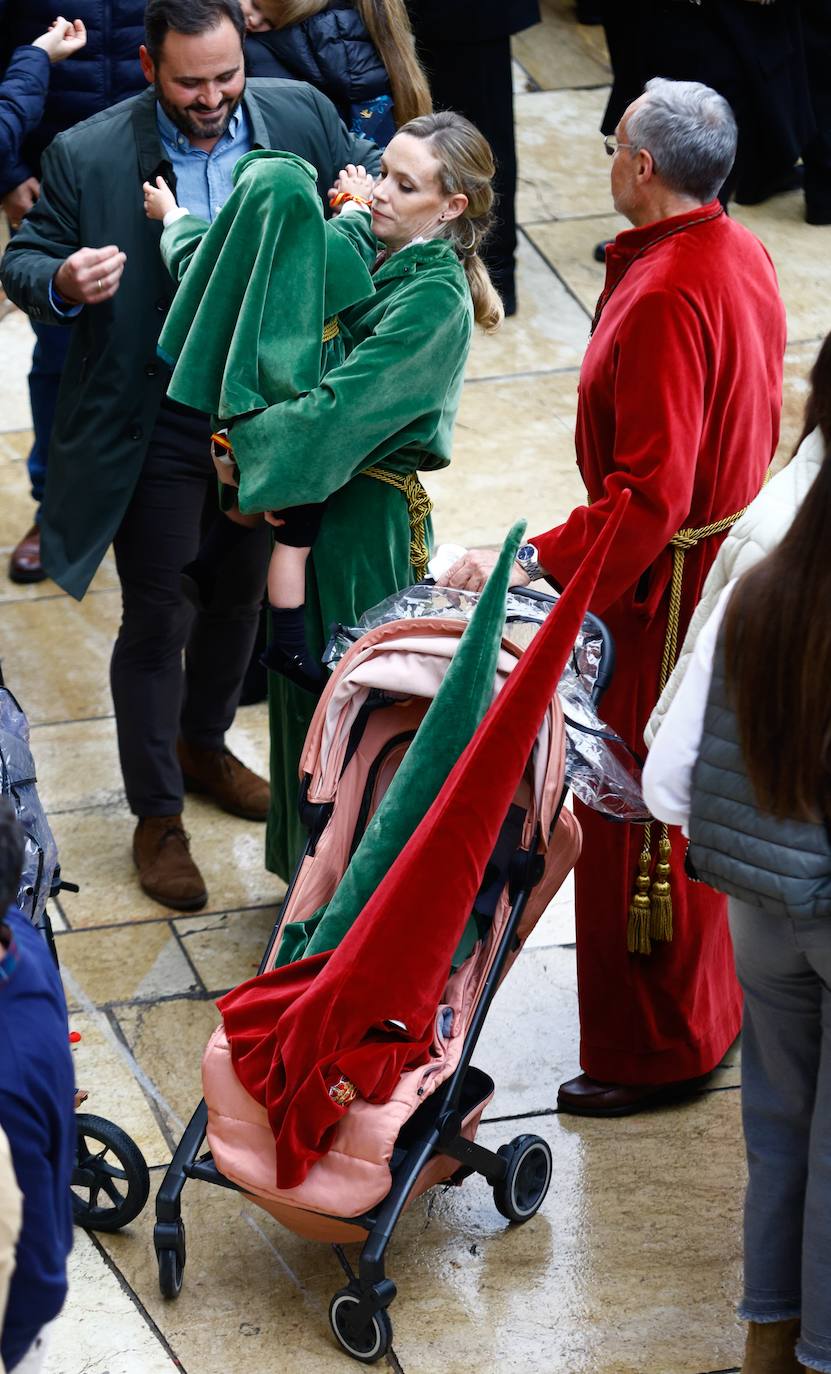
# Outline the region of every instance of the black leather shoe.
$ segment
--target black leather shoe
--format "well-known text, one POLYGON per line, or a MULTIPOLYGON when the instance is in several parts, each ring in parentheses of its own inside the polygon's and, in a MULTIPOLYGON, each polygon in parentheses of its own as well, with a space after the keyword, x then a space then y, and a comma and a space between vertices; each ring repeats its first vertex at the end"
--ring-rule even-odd
POLYGON ((595 1117, 619 1117, 678 1103, 697 1095, 712 1077, 710 1073, 691 1079, 660 1085, 625 1085, 600 1082, 582 1073, 560 1086, 557 1099, 558 1110, 564 1113, 595 1117))

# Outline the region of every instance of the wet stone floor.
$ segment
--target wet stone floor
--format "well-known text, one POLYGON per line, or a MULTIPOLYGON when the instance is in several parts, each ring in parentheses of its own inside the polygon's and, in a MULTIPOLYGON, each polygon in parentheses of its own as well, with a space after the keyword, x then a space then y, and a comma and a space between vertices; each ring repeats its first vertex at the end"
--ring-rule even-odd
MULTIPOLYGON (((709 1374, 738 1368, 743 1333, 732 1312, 740 1280, 740 1204, 743 1185, 738 1046, 698 1100, 672 1110, 611 1123, 557 1116, 557 1083, 576 1072, 578 1037, 572 892, 568 883, 549 910, 495 1002, 475 1061, 497 1082, 480 1138, 493 1147, 527 1131, 544 1135, 554 1152, 554 1178, 542 1212, 523 1228, 506 1225, 482 1180, 420 1198, 399 1227, 388 1260, 396 1285, 393 1351, 380 1367, 412 1374, 709 1374)), ((7 679, 29 714, 40 788, 59 844, 65 875, 82 886, 52 910, 73 1026, 83 1034, 75 1055, 78 1079, 90 1092, 89 1109, 117 1122, 136 1139, 150 1165, 153 1193, 200 1092, 200 1054, 218 1018, 215 997, 255 971, 283 891, 262 866, 262 831, 189 798, 185 819, 211 894, 207 910, 189 918, 163 911, 139 891, 129 854, 133 823, 121 792, 107 663, 119 615, 117 580, 109 557, 80 605, 48 582, 25 588, 0 580, 0 650, 7 679)), ((520 160, 519 313, 497 337, 476 339, 450 468, 429 480, 440 540, 496 544, 516 515, 553 526, 583 497, 572 454, 577 374, 602 276, 591 247, 623 225, 610 210, 607 163, 597 131, 610 77, 600 31, 575 24, 568 0, 544 0, 545 23, 515 40, 516 109, 520 160)), ((184 1195, 188 1256, 183 1292, 176 1303, 160 1298, 152 1245, 152 1207, 118 1236, 76 1235, 68 1303, 55 1328, 47 1374, 284 1374, 324 1374, 349 1367, 328 1333, 327 1303, 344 1280, 330 1248, 298 1239, 235 1194, 191 1182, 184 1195)), ((790 317, 782 454, 799 432, 808 369, 828 324, 831 231, 805 225, 795 192, 738 214, 768 245, 778 270, 790 317)), ((32 517, 24 464, 31 437, 26 382, 32 338, 25 317, 9 309, 0 321, 0 556, 4 560, 32 517)), ((268 769, 265 707, 241 709, 229 743, 252 766, 268 769)))

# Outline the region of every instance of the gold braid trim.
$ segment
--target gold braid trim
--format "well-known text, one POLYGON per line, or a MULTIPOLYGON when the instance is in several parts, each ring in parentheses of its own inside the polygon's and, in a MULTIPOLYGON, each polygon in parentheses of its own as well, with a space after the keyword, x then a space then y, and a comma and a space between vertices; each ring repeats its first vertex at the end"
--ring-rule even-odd
POLYGON ((323 324, 322 342, 325 343, 329 342, 338 336, 340 332, 339 319, 336 314, 323 324))
POLYGON ((401 475, 376 466, 365 469, 361 475, 374 478, 390 485, 401 491, 406 497, 411 534, 410 553, 410 560, 419 581, 426 575, 429 553, 426 538, 426 524, 434 506, 422 485, 416 473, 401 475))
MULTIPOLYGON (((649 878, 652 861, 652 822, 644 826, 643 846, 639 856, 635 890, 629 909, 627 932, 627 948, 630 953, 650 954, 652 940, 671 941, 673 934, 671 884, 671 847, 667 825, 661 824, 658 843, 658 858, 653 879, 649 878)), ((660 670, 658 694, 662 693, 676 663, 678 655, 678 638, 686 553, 703 540, 726 531, 745 513, 746 506, 737 512, 699 528, 684 527, 670 540, 673 556, 673 563, 666 633, 660 670)))

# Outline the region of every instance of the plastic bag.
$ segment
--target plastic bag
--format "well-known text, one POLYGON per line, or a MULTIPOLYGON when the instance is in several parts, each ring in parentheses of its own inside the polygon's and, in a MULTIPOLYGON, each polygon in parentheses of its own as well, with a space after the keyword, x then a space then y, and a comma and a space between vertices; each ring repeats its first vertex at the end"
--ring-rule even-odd
POLYGON ((25 715, 12 694, 7 688, 0 686, 0 794, 11 798, 25 837, 24 861, 17 900, 18 907, 37 927, 42 926, 47 898, 61 887, 57 847, 37 792, 35 767, 29 744, 29 726, 25 715))
MULTIPOLYGON (((640 764, 623 740, 604 724, 595 707, 614 670, 614 651, 611 639, 602 623, 592 616, 586 616, 558 690, 564 710, 566 733, 566 782, 582 802, 613 820, 632 822, 650 819, 640 790, 640 764)), ((390 621, 432 617, 469 620, 478 601, 480 593, 422 583, 393 594, 363 614, 355 627, 337 626, 322 659, 331 668, 364 633, 390 621)), ((507 593, 506 635, 521 648, 526 648, 555 605, 558 594, 516 589, 507 593)))

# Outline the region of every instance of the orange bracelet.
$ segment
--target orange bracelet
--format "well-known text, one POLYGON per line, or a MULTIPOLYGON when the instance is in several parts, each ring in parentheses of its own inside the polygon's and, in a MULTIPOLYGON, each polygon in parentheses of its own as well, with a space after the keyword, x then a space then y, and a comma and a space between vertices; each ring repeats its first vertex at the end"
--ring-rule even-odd
POLYGON ((347 201, 353 201, 367 208, 371 206, 372 201, 357 194, 346 192, 339 192, 330 202, 331 208, 336 208, 347 201))

